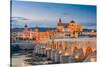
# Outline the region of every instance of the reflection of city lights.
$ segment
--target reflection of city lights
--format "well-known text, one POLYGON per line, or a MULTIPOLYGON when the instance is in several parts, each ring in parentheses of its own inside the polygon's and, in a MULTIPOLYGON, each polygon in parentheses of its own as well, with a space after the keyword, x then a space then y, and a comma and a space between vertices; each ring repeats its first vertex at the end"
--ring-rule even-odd
POLYGON ((92 62, 95 62, 96 60, 96 58, 90 58, 91 63, 92 62))
POLYGON ((63 52, 59 51, 59 55, 60 54, 63 52))
POLYGON ((77 55, 76 54, 75 59, 79 59, 79 56, 77 55))
POLYGON ((67 56, 70 54, 68 53, 63 54, 66 56, 67 56))

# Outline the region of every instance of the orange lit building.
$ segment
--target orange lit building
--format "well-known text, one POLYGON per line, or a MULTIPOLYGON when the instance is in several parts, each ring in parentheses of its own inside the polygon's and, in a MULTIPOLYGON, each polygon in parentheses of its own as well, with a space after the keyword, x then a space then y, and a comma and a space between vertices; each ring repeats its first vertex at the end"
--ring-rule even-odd
MULTIPOLYGON (((29 30, 29 29, 27 25, 24 26, 24 30, 22 32, 18 32, 18 36, 22 38, 23 39, 28 39, 41 40, 45 40, 57 37, 57 38, 61 37, 59 38, 70 37, 75 37, 73 38, 79 37, 79 36, 82 32, 82 25, 75 24, 77 23, 73 20, 69 22, 65 23, 62 23, 61 17, 60 19, 59 17, 58 23, 56 29, 52 30, 40 31, 37 26, 34 30, 29 30)), ((97 33, 92 30, 91 34, 92 33, 93 34, 97 33)))
POLYGON ((79 36, 82 31, 82 25, 75 24, 77 23, 74 21, 73 20, 67 23, 62 23, 61 17, 60 19, 59 17, 59 21, 57 25, 57 30, 60 31, 66 31, 66 33, 69 33, 69 37, 79 37, 79 36))

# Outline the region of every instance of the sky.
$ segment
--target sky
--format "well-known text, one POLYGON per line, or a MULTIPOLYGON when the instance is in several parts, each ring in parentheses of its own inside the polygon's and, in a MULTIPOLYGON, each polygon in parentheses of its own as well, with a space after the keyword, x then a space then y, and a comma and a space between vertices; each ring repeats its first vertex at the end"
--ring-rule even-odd
POLYGON ((11 8, 12 6, 11 22, 12 28, 20 28, 24 27, 25 23, 26 24, 30 27, 37 27, 35 26, 42 27, 56 27, 57 23, 58 23, 58 19, 61 18, 63 23, 67 23, 71 21, 72 20, 76 21, 77 24, 82 24, 83 26, 83 28, 87 28, 91 29, 92 28, 96 29, 96 6, 92 5, 81 5, 69 4, 53 3, 36 2, 31 1, 12 1, 12 4, 11 8))

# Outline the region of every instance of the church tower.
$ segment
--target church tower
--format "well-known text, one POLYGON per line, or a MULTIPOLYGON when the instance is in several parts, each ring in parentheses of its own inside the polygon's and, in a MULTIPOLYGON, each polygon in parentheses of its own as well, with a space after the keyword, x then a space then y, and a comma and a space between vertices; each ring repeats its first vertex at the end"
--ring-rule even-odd
POLYGON ((28 26, 29 25, 25 24, 24 29, 24 31, 28 31, 28 26))
POLYGON ((60 17, 58 20, 58 25, 57 23, 58 26, 62 24, 62 21, 60 17))
POLYGON ((62 23, 62 21, 60 17, 59 19, 59 23, 62 23))
POLYGON ((64 31, 64 28, 61 18, 58 19, 57 30, 60 31, 64 31))

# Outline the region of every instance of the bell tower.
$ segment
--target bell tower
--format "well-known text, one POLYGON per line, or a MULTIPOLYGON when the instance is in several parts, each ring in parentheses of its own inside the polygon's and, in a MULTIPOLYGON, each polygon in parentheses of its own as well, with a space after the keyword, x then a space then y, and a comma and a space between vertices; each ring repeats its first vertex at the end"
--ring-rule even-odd
POLYGON ((62 21, 60 17, 59 19, 59 23, 62 23, 62 21))
POLYGON ((27 24, 25 24, 24 29, 26 31, 28 31, 28 27, 27 24))
POLYGON ((58 20, 58 26, 62 24, 62 21, 60 17, 58 20))

